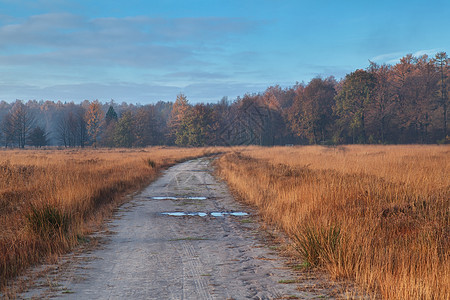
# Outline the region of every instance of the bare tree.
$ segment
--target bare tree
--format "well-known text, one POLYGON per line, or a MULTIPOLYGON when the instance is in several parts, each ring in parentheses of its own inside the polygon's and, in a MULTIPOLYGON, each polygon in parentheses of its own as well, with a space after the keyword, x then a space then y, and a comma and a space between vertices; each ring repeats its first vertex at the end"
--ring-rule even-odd
POLYGON ((14 141, 14 127, 13 125, 11 113, 10 112, 5 115, 0 124, 0 127, 3 143, 6 148, 13 145, 14 141))
POLYGON ((86 140, 87 136, 86 129, 86 125, 84 117, 84 110, 79 107, 72 107, 61 116, 57 124, 56 133, 57 131, 57 137, 59 142, 66 147, 75 147, 77 146, 84 147, 86 140))
POLYGON ((14 135, 19 147, 24 148, 26 144, 31 130, 35 121, 34 116, 30 113, 28 109, 21 101, 17 100, 12 108, 11 115, 14 135))

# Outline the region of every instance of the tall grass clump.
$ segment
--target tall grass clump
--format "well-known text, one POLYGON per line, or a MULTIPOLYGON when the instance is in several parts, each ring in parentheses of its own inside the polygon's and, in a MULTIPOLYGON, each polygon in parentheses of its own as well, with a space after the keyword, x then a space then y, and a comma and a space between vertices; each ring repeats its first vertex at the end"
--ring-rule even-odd
POLYGON ((310 266, 319 266, 324 263, 332 263, 339 259, 341 252, 341 235, 339 226, 328 226, 327 228, 323 227, 319 228, 305 225, 297 232, 299 233, 293 235, 296 242, 296 249, 310 266))
POLYGON ((119 205, 125 201, 125 194, 137 191, 147 185, 158 176, 160 170, 180 161, 210 154, 220 149, 194 148, 188 149, 155 147, 142 149, 117 149, 113 150, 101 149, 35 150, 0 150, 0 289, 5 286, 7 280, 21 273, 28 267, 45 259, 54 257, 69 250, 79 242, 81 237, 91 232, 119 205))
POLYGON ((450 146, 351 146, 331 147, 309 146, 305 147, 279 147, 267 148, 251 147, 224 155, 218 162, 219 174, 226 180, 241 199, 257 207, 264 220, 282 229, 292 238, 299 253, 309 264, 327 270, 332 277, 354 281, 371 296, 386 299, 450 299, 450 159, 450 146))
POLYGON ((35 234, 39 236, 44 239, 50 239, 58 235, 67 235, 69 230, 70 222, 70 216, 62 211, 56 207, 52 206, 48 204, 45 204, 39 207, 32 205, 29 213, 25 215, 29 229, 35 234))
POLYGON ((150 167, 155 168, 156 168, 157 165, 155 161, 149 158, 147 159, 147 163, 150 167))

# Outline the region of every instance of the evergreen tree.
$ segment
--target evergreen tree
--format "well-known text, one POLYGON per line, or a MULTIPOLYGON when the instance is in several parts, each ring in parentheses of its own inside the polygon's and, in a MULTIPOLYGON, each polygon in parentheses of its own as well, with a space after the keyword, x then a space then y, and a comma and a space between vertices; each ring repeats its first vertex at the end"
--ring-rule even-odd
POLYGON ((117 114, 114 109, 112 105, 110 105, 106 114, 105 117, 106 126, 107 126, 111 123, 109 122, 116 121, 116 122, 118 121, 118 117, 117 114))
POLYGON ((39 147, 46 146, 48 143, 47 134, 44 129, 39 126, 37 126, 31 131, 30 136, 29 138, 30 142, 29 144, 32 146, 39 147))

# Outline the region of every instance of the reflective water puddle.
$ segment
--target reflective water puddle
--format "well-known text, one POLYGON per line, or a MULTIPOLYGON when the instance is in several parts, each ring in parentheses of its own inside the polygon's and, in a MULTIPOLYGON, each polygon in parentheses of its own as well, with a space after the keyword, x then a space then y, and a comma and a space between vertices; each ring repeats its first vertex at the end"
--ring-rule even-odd
POLYGON ((166 196, 168 197, 151 197, 151 199, 156 200, 176 200, 179 198, 175 197, 170 197, 166 196))
MULTIPOLYGON (((165 212, 160 214, 163 214, 161 215, 176 216, 199 216, 203 217, 207 216, 208 214, 209 213, 199 212, 165 212)), ((214 216, 212 217, 223 217, 227 215, 236 216, 246 216, 249 214, 245 212, 212 212, 208 215, 214 216)))
POLYGON ((189 197, 181 197, 163 196, 159 196, 155 197, 151 197, 151 199, 156 200, 205 200, 208 198, 206 197, 195 197, 197 196, 189 197))
POLYGON ((211 212, 210 214, 215 217, 221 217, 226 215, 239 216, 247 216, 248 214, 249 213, 241 212, 211 212))
POLYGON ((207 213, 199 212, 188 213, 184 212, 168 212, 164 213, 160 213, 164 215, 175 216, 199 216, 203 217, 207 216, 207 213))

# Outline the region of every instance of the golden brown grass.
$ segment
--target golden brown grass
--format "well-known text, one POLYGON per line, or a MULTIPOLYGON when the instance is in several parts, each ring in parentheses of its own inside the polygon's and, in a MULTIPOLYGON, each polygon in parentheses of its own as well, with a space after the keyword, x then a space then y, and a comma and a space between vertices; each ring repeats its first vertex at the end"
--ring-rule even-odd
POLYGON ((152 148, 129 150, 122 149, 114 150, 99 149, 83 150, 0 150, 0 287, 4 285, 7 279, 19 274, 27 267, 40 261, 46 257, 52 257, 68 250, 75 245, 117 207, 122 201, 125 194, 138 190, 155 179, 160 169, 180 161, 209 154, 219 149, 195 148, 188 149, 156 147, 152 148))
POLYGON ((373 297, 381 297, 385 299, 450 299, 450 146, 347 146, 332 148, 316 146, 302 147, 281 147, 267 148, 251 147, 223 156, 218 162, 220 173, 244 201, 256 206, 265 220, 281 228, 292 237, 299 252, 309 263, 327 269, 333 277, 353 280, 373 297))

